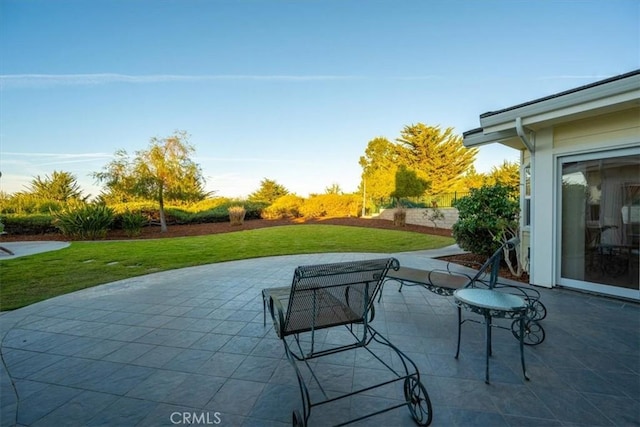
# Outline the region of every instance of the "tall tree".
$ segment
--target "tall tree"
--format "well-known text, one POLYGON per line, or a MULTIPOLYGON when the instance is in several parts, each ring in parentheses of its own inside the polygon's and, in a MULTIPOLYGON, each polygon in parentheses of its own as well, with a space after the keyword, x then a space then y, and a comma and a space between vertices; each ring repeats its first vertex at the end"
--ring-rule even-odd
POLYGON ((195 152, 195 148, 189 143, 189 135, 183 131, 177 131, 172 135, 165 138, 152 137, 149 146, 146 150, 137 151, 134 158, 130 158, 124 150, 119 150, 116 154, 115 159, 106 166, 102 172, 93 175, 100 182, 104 182, 111 193, 127 196, 148 198, 158 202, 161 227, 161 232, 167 232, 166 218, 164 205, 166 200, 188 200, 192 201, 205 199, 206 194, 203 190, 204 180, 200 167, 189 157, 195 152))
POLYGON ((395 144, 382 137, 377 137, 369 142, 365 151, 365 155, 360 157, 359 163, 363 170, 362 177, 362 190, 365 191, 368 198, 379 202, 389 198, 395 189, 395 176, 398 166, 399 159, 398 148, 395 144))
POLYGON ((343 194, 343 192, 339 184, 337 183, 332 183, 331 185, 325 188, 325 194, 343 194))
POLYGON ((418 177, 416 171, 408 169, 405 165, 400 165, 397 170, 395 178, 395 189, 392 195, 396 200, 397 205, 401 207, 401 203, 400 199, 410 197, 419 197, 423 195, 425 191, 429 188, 430 184, 428 181, 418 177))
POLYGON ((486 174, 482 174, 477 172, 474 166, 472 164, 462 178, 458 185, 455 189, 456 191, 467 192, 472 188, 479 188, 486 184, 488 178, 486 174))
POLYGON ((277 199, 282 196, 289 194, 289 191, 283 186, 279 184, 274 180, 264 178, 261 182, 259 189, 249 195, 248 198, 250 201, 259 202, 265 202, 271 204, 277 199))
POLYGON ((46 175, 42 178, 38 175, 32 180, 28 189, 31 194, 43 200, 52 200, 60 202, 65 202, 73 200, 85 200, 90 196, 83 196, 82 191, 74 175, 68 172, 60 171, 54 171, 50 177, 46 175))
POLYGON ((448 128, 443 131, 437 126, 428 126, 421 123, 404 127, 397 141, 400 145, 402 158, 408 167, 417 171, 419 177, 431 182, 431 194, 438 194, 453 191, 456 181, 460 179, 472 165, 478 150, 474 148, 468 148, 464 147, 461 136, 455 135, 452 128, 448 128))
POLYGON ((518 188, 520 181, 520 166, 518 162, 511 162, 506 160, 499 166, 493 166, 488 176, 488 180, 491 185, 502 184, 511 187, 518 188))

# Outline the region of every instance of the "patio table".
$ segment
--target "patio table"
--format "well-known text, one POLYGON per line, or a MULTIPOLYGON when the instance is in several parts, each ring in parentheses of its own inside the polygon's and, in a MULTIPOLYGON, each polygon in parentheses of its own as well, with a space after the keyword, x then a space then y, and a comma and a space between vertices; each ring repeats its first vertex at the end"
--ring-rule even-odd
POLYGON ((492 318, 503 318, 514 319, 519 322, 519 340, 521 361, 523 374, 526 380, 529 380, 525 367, 524 352, 524 335, 525 323, 528 307, 527 302, 522 298, 516 295, 501 292, 490 289, 467 288, 457 290, 453 293, 458 309, 458 337, 456 359, 458 358, 460 348, 461 326, 465 321, 477 322, 471 319, 462 319, 461 309, 464 308, 472 312, 483 316, 486 329, 486 357, 485 382, 489 385, 489 357, 492 353, 491 340, 491 330, 492 326, 507 329, 503 327, 492 324, 492 318))

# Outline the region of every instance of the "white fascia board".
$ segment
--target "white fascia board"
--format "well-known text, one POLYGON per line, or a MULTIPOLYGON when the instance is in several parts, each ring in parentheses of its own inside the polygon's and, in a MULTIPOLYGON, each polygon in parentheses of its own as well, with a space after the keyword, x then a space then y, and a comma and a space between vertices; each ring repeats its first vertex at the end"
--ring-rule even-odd
POLYGON ((563 118, 568 119, 581 118, 612 111, 627 106, 631 107, 640 103, 640 88, 635 93, 630 92, 605 99, 600 99, 590 102, 565 108, 561 110, 551 111, 533 116, 523 118, 523 126, 534 126, 537 124, 548 122, 555 122, 563 118))
POLYGON ((640 101, 640 75, 635 75, 625 79, 614 81, 608 84, 597 86, 505 111, 501 113, 492 114, 480 119, 481 125, 485 133, 497 132, 513 128, 517 117, 521 117, 523 125, 532 126, 546 121, 557 120, 564 117, 585 114, 591 111, 610 108, 618 104, 626 104, 640 101))

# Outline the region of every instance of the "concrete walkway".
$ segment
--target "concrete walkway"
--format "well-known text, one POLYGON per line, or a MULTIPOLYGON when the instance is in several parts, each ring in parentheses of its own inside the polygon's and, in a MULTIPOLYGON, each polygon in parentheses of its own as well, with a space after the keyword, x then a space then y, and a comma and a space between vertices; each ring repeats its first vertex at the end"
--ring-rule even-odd
POLYGON ((34 254, 62 249, 67 247, 71 244, 69 242, 51 241, 30 241, 28 242, 0 242, 0 244, 6 251, 0 250, 0 260, 11 259, 19 257, 32 255, 34 254), (8 253, 6 250, 10 251, 12 253, 8 253))
MULTIPOLYGON (((201 266, 152 274, 103 285, 44 301, 0 316, 2 367, 0 371, 0 425, 5 426, 145 426, 193 424, 214 424, 226 426, 291 426, 291 410, 300 408, 300 397, 294 372, 285 357, 283 347, 270 326, 263 327, 261 288, 288 285, 294 269, 299 265, 383 257, 379 254, 342 253, 262 258, 201 266)), ((584 426, 639 425, 640 419, 640 310, 637 304, 561 290, 541 290, 549 315, 543 322, 548 337, 542 345, 524 348, 531 381, 524 381, 520 371, 518 346, 510 331, 495 330, 490 385, 484 384, 484 337, 481 325, 464 324, 461 357, 454 360, 456 340, 456 310, 451 298, 438 296, 419 287, 403 288, 402 293, 389 281, 377 306, 373 325, 416 362, 433 404, 434 426, 584 426)), ((319 374, 332 379, 336 391, 346 391, 382 374, 368 360, 355 353, 316 363, 319 374)), ((403 391, 373 392, 312 411, 311 425, 328 425, 397 400, 403 391)), ((356 425, 415 426, 407 408, 400 408, 356 425)), ((429 257, 435 253, 395 253, 402 265, 431 269, 445 266, 429 257)), ((326 342, 340 339, 339 335, 326 334, 326 342)))

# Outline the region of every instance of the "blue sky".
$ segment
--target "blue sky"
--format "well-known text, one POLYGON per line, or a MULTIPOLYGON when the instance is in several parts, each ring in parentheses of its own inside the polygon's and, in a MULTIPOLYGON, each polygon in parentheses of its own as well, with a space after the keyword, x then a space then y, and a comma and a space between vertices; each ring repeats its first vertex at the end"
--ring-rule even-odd
MULTIPOLYGON (((118 148, 132 153, 148 146, 149 138, 168 136, 178 129, 188 132, 207 181, 207 189, 224 196, 242 197, 257 189, 263 178, 273 179, 303 197, 337 183, 345 191, 356 191, 362 170, 357 162, 371 139, 382 136, 394 141, 404 126, 419 122, 453 128, 459 133, 479 126, 478 115, 640 68, 640 2, 633 0, 565 1, 291 0, 187 0, 164 1, 124 0, 0 0, 0 189, 10 193, 23 190, 35 176, 51 175, 54 170, 72 172, 86 193, 99 194, 90 173, 100 171, 118 148)), ((518 152, 495 145, 482 148, 475 167, 482 173, 506 160, 518 160, 518 152)))

